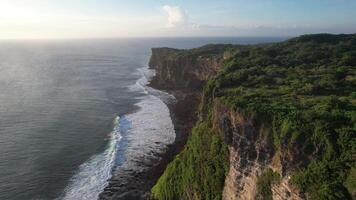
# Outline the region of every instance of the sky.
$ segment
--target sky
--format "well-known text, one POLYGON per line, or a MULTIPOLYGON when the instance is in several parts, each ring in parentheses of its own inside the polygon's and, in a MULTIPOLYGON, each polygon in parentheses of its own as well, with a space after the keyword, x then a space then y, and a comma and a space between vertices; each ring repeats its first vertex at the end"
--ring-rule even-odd
POLYGON ((230 37, 283 36, 293 36, 311 33, 356 33, 356 0, 0 0, 0 39, 44 39, 67 38, 106 38, 129 37, 221 37, 226 36, 230 37))

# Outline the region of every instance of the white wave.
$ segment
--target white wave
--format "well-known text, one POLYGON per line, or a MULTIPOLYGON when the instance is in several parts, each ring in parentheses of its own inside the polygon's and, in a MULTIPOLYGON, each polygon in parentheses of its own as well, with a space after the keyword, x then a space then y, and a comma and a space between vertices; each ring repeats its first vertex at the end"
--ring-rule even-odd
POLYGON ((111 178, 112 174, 112 169, 114 165, 118 144, 122 137, 120 133, 120 117, 116 117, 114 120, 114 128, 110 136, 110 141, 108 144, 108 146, 104 152, 100 154, 92 156, 88 161, 82 164, 79 168, 78 173, 71 178, 70 183, 65 190, 63 196, 58 199, 67 200, 91 200, 98 199, 99 195, 104 189, 108 184, 107 180, 111 178))
POLYGON ((142 153, 148 153, 143 149, 147 149, 154 150, 157 146, 157 142, 159 142, 160 146, 169 144, 173 142, 175 138, 175 133, 173 123, 170 117, 170 113, 168 108, 166 104, 162 102, 160 98, 152 95, 149 95, 137 104, 135 104, 141 108, 135 113, 127 115, 127 119, 131 122, 132 128, 128 132, 128 137, 133 138, 137 138, 140 140, 131 140, 133 144, 130 146, 141 146, 145 148, 142 149, 142 153))

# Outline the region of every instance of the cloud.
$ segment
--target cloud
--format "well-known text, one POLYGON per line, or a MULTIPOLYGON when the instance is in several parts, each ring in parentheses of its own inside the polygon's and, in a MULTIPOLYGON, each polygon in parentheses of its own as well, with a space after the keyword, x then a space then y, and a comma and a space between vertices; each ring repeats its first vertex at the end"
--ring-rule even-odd
POLYGON ((168 20, 167 27, 171 28, 174 27, 181 26, 187 24, 188 20, 187 14, 178 6, 172 6, 166 5, 162 7, 164 8, 163 9, 166 13, 168 17, 168 20))

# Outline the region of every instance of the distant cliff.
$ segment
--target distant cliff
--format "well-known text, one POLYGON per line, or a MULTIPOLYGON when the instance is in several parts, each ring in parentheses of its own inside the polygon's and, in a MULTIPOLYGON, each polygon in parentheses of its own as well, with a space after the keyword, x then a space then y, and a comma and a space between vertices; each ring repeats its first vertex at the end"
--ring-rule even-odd
POLYGON ((226 200, 251 199, 349 199, 355 198, 356 185, 355 153, 356 147, 356 64, 356 35, 340 35, 318 34, 298 37, 280 43, 260 45, 241 46, 225 45, 208 45, 198 49, 182 50, 163 48, 153 49, 150 67, 156 69, 156 76, 151 83, 163 89, 172 89, 182 91, 193 91, 201 93, 201 101, 198 114, 200 119, 194 127, 185 147, 167 167, 164 173, 152 190, 152 197, 156 199, 222 199, 226 200))
POLYGON ((224 52, 233 46, 231 45, 208 45, 197 49, 187 50, 181 50, 169 48, 152 48, 152 55, 149 64, 150 68, 154 68, 156 71, 156 75, 150 83, 156 87, 163 89, 176 90, 200 90, 205 82, 212 77, 222 68, 224 56, 228 56, 224 52))

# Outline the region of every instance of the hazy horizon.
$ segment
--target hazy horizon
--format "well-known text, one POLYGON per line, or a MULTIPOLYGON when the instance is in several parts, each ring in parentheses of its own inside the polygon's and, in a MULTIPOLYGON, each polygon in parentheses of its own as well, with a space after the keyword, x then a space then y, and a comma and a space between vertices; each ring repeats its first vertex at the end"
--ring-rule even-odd
POLYGON ((208 1, 193 1, 183 0, 179 1, 165 0, 157 1, 153 0, 137 1, 139 0, 123 1, 105 0, 98 2, 91 0, 64 0, 59 2, 52 0, 0 0, 0 39, 74 39, 85 38, 92 39, 105 38, 110 39, 114 38, 181 37, 290 37, 304 34, 321 33, 356 33, 356 22, 351 19, 356 19, 356 14, 353 10, 356 6, 356 2, 348 0, 315 0, 287 1, 283 0, 267 1, 256 0, 248 1, 238 0, 208 1))
MULTIPOLYGON (((67 38, 0 38, 0 41, 30 41, 57 41, 76 40, 116 40, 137 39, 158 39, 156 40, 163 39, 173 40, 176 39, 200 39, 198 38, 205 39, 237 39, 256 39, 263 38, 270 39, 268 38, 275 39, 287 39, 300 36, 301 35, 293 35, 289 36, 146 36, 148 37, 143 36, 139 36, 125 37, 126 36, 119 37, 121 36, 115 37, 89 37, 83 38, 79 37, 67 38)), ((319 33, 322 34, 330 34, 328 33, 319 33)))

